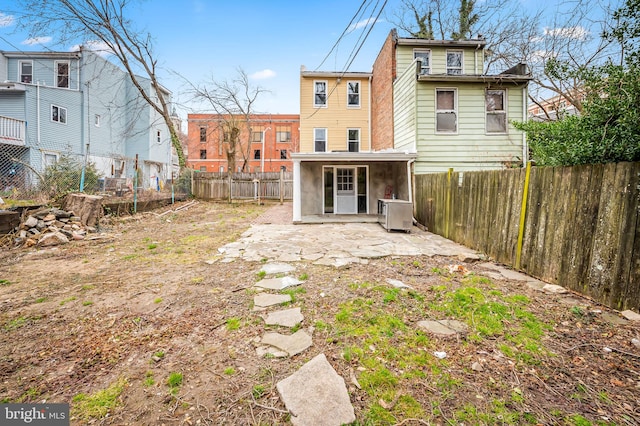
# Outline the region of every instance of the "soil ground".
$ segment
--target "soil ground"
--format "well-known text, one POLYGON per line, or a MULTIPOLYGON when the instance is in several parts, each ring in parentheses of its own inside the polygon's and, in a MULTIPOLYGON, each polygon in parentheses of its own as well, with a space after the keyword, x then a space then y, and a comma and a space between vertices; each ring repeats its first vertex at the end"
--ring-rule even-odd
MULTIPOLYGON (((291 358, 257 357, 254 343, 268 328, 252 307, 252 286, 259 277, 261 262, 220 262, 218 248, 235 240, 270 207, 199 202, 179 211, 167 212, 169 207, 131 217, 106 218, 93 238, 48 249, 0 248, 0 402, 70 402, 73 415, 71 424, 139 425, 252 424, 290 424, 290 417, 279 398, 275 385, 317 354, 324 353, 336 371, 345 379, 359 424, 640 424, 640 350, 631 340, 640 338, 639 326, 578 295, 560 296, 543 294, 515 281, 476 279, 446 270, 456 259, 423 256, 375 259, 341 269, 296 261, 296 276, 305 275, 304 291, 296 291, 293 305, 302 307, 305 329, 313 328, 313 347, 291 358), (440 339, 414 331, 416 322, 444 313, 438 309, 456 302, 466 294, 470 303, 488 299, 470 313, 460 312, 458 318, 469 322, 471 333, 456 339, 440 339), (535 340, 518 340, 511 327, 523 318, 543 325, 535 340), (89 396, 103 396, 106 389, 114 391, 113 404, 96 413, 80 403, 89 396), (497 332, 482 331, 475 321, 489 305, 501 319, 497 332), (392 330, 371 344, 371 329, 387 313, 395 315, 392 330), (412 283, 412 293, 386 290, 385 277, 412 283), (506 317, 497 309, 508 300, 522 303, 506 317), (403 341, 410 342, 419 358, 401 356, 403 341), (387 374, 376 382, 366 375, 372 371, 387 374), (435 351, 447 353, 445 360, 432 355, 435 351), (358 323, 371 311, 378 314, 358 323), (183 380, 171 382, 178 372, 183 380)), ((482 274, 473 262, 463 266, 472 273, 482 274)))

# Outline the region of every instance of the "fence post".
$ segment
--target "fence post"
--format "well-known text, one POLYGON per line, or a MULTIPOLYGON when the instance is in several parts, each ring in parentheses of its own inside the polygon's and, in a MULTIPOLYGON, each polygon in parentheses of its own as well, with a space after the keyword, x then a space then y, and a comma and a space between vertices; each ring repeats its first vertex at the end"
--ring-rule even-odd
POLYGON ((445 208, 445 214, 444 218, 445 222, 445 238, 449 238, 449 226, 451 211, 451 192, 452 190, 451 183, 453 168, 449 168, 447 175, 447 188, 445 208))
POLYGON ((137 213, 137 207, 138 177, 138 154, 136 154, 135 158, 134 179, 134 214, 137 213))
POLYGON ((521 263, 521 257, 522 251, 524 230, 526 213, 528 193, 529 182, 530 180, 531 162, 529 161, 526 166, 525 179, 522 198, 520 216, 518 235, 517 245, 516 252, 516 258, 514 267, 517 269, 520 269, 521 263))
POLYGON ((279 186, 280 198, 280 202, 281 206, 283 204, 284 194, 284 171, 282 167, 280 169, 280 179, 279 186))

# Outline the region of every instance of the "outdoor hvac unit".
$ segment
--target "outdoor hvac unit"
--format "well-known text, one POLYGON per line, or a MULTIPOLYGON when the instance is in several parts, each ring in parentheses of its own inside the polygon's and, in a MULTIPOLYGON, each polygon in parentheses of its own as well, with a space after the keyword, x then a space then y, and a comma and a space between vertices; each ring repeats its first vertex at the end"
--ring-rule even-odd
POLYGON ((398 230, 407 232, 411 231, 413 216, 413 212, 412 203, 409 201, 392 199, 378 199, 378 221, 388 232, 391 230, 398 230))

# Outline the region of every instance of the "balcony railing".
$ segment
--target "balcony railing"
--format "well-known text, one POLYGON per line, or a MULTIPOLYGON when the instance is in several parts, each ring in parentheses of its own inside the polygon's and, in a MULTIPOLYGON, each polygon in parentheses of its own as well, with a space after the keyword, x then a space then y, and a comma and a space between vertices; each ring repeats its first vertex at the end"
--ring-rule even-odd
POLYGON ((0 116, 0 143, 22 146, 25 146, 25 133, 26 125, 25 121, 8 117, 0 116))

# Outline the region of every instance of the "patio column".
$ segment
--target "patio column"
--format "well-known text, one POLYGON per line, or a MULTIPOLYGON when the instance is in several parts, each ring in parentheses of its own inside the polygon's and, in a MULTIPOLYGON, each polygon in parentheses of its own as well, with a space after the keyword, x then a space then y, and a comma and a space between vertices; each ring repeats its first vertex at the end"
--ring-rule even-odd
POLYGON ((301 222, 301 167, 300 160, 294 158, 293 163, 293 222, 301 222))

